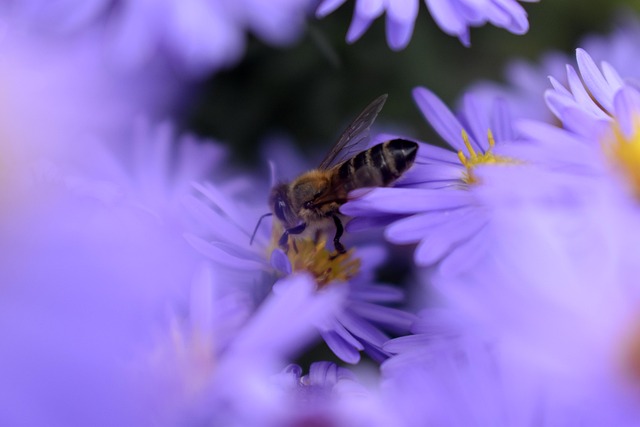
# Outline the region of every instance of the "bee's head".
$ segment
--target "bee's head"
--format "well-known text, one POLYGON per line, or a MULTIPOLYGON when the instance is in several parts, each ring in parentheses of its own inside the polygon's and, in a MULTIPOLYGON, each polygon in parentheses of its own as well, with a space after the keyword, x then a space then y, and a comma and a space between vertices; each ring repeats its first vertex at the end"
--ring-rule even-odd
POLYGON ((272 189, 269 200, 269 205, 271 208, 273 213, 283 225, 286 229, 294 227, 299 224, 299 218, 295 213, 288 195, 288 184, 279 184, 272 189))

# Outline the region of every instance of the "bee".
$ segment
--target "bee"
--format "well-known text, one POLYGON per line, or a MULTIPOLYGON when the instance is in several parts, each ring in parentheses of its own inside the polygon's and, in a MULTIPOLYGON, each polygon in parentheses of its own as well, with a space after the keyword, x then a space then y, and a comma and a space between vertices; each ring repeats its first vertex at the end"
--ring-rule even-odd
POLYGON ((272 188, 269 199, 271 212, 262 216, 254 231, 252 241, 263 217, 274 215, 283 226, 284 231, 278 243, 283 250, 288 251, 288 240, 290 236, 327 230, 333 221, 336 230, 333 241, 336 251, 341 254, 346 252, 344 245, 340 242, 344 229, 339 208, 349 200, 349 194, 352 190, 368 187, 382 187, 390 185, 407 171, 412 165, 415 159, 418 147, 418 143, 402 139, 394 139, 360 151, 368 140, 369 130, 387 99, 386 93, 370 103, 345 130, 331 150, 317 168, 301 175, 289 183, 280 183, 272 188))

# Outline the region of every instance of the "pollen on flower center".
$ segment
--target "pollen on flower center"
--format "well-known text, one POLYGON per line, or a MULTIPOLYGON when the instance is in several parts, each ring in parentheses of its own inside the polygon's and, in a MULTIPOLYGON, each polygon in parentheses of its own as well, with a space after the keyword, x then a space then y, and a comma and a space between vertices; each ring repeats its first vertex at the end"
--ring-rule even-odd
POLYGON ((635 196, 640 200, 640 117, 637 117, 634 124, 633 132, 630 136, 626 136, 622 131, 618 125, 615 125, 613 130, 614 134, 614 139, 612 144, 606 146, 610 155, 617 167, 619 167, 624 175, 627 179, 635 196))
POLYGON ((513 161, 507 158, 495 155, 491 152, 495 145, 495 140, 491 131, 492 130, 488 130, 488 138, 489 148, 483 153, 478 154, 471 145, 467 132, 463 128, 462 133, 463 141, 470 156, 467 157, 462 150, 458 150, 458 156, 462 165, 467 169, 464 171, 462 179, 466 184, 473 184, 478 182, 478 178, 474 175, 473 170, 477 165, 504 163, 512 163, 513 161))
POLYGON ((319 288, 320 288, 334 281, 347 281, 356 275, 359 271, 361 263, 360 259, 354 257, 354 251, 352 248, 343 254, 337 254, 328 250, 326 246, 326 238, 322 237, 316 241, 312 239, 296 239, 293 243, 287 254, 293 271, 305 271, 310 273, 315 277, 319 288))
MULTIPOLYGON (((357 275, 360 269, 361 263, 360 259, 355 257, 353 248, 341 255, 327 249, 327 239, 325 233, 319 233, 317 239, 303 238, 289 239, 289 247, 287 254, 293 272, 308 272, 314 276, 319 289, 334 281, 347 281, 357 275)), ((271 253, 277 247, 277 243, 283 231, 282 226, 276 221, 273 226, 272 233, 272 241, 267 253, 271 253)))

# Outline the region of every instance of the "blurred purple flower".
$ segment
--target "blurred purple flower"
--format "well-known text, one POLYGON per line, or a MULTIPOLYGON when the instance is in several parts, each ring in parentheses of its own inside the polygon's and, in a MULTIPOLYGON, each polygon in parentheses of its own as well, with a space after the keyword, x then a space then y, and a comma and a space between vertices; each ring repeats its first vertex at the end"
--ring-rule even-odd
POLYGON ((97 31, 102 32, 103 42, 116 63, 126 69, 139 69, 161 57, 188 75, 197 77, 233 64, 238 61, 244 52, 247 32, 251 32, 266 42, 276 45, 284 45, 295 41, 303 30, 305 19, 313 3, 309 0, 282 0, 265 2, 257 0, 225 0, 221 1, 199 0, 186 2, 178 0, 150 1, 80 0, 68 0, 64 2, 50 2, 39 0, 28 0, 12 3, 0 9, 7 18, 24 22, 33 32, 60 33, 65 35, 97 31))
POLYGON ((420 144, 415 164, 398 182, 393 188, 377 188, 343 205, 340 212, 356 218, 347 226, 352 230, 364 228, 377 224, 389 224, 385 231, 386 238, 394 244, 419 243, 415 253, 415 260, 418 265, 429 265, 441 260, 441 271, 458 272, 470 267, 484 255, 490 240, 485 233, 490 222, 490 207, 485 205, 476 191, 484 184, 477 179, 476 170, 480 167, 489 167, 499 164, 515 163, 513 159, 503 156, 501 152, 515 137, 508 108, 501 99, 496 99, 489 109, 478 108, 477 99, 473 94, 467 94, 463 99, 462 108, 458 119, 435 94, 424 88, 415 88, 414 97, 424 116, 449 145, 455 149, 457 153, 435 146, 420 144))
POLYGON ((315 324, 322 321, 339 306, 340 293, 330 292, 319 294, 314 290, 314 282, 309 276, 295 275, 284 279, 293 283, 286 292, 268 297, 255 313, 251 313, 252 305, 241 290, 236 290, 238 297, 227 294, 223 297, 215 296, 224 277, 211 269, 204 269, 197 273, 192 286, 188 317, 173 315, 170 323, 154 342, 139 349, 129 367, 136 376, 134 384, 139 384, 142 402, 147 405, 148 414, 168 425, 182 425, 211 419, 220 424, 247 425, 269 425, 268 420, 280 411, 285 401, 270 391, 273 375, 286 359, 302 349, 314 335, 315 324))
MULTIPOLYGON (((446 33, 455 36, 466 46, 470 46, 470 39, 469 28, 473 26, 481 26, 487 23, 506 29, 515 34, 523 34, 527 32, 529 27, 526 12, 516 0, 484 0, 480 1, 458 0, 424 0, 437 25, 446 33)), ((394 50, 400 50, 406 47, 411 38, 418 13, 419 0, 381 0, 371 1, 357 0, 353 19, 347 35, 347 41, 351 44, 361 37, 374 20, 386 12, 387 16, 387 40, 390 47, 394 50)), ((316 15, 320 18, 327 16, 343 4, 347 0, 323 0, 316 11, 316 15)))
POLYGON ((385 412, 386 406, 374 390, 370 390, 359 381, 354 373, 347 369, 330 362, 314 362, 310 366, 308 375, 303 375, 301 366, 295 365, 290 365, 284 369, 282 373, 274 378, 276 384, 281 388, 285 403, 282 408, 280 418, 272 425, 320 425, 343 426, 365 425, 370 426, 383 426, 394 425, 396 419, 392 418, 385 412))
MULTIPOLYGON (((486 168, 482 173, 487 199, 491 199, 495 220, 501 224, 501 232, 494 235, 494 256, 461 277, 452 278, 435 274, 425 285, 434 284, 430 294, 456 312, 454 324, 431 310, 412 328, 416 335, 391 341, 384 349, 396 355, 383 364, 383 372, 398 393, 408 396, 429 396, 437 414, 454 425, 495 424, 496 418, 510 425, 534 424, 631 425, 638 419, 637 394, 640 377, 638 367, 638 313, 640 294, 637 284, 638 265, 634 257, 640 230, 637 206, 629 201, 612 180, 587 180, 569 173, 532 168, 486 168), (471 395, 474 405, 466 404, 464 413, 455 402, 467 402, 471 395), (447 364, 440 350, 450 355, 447 364), (454 395, 442 397, 443 389, 454 395)), ((413 402, 399 402, 409 417, 424 414, 425 401, 413 402)))
POLYGON ((76 39, 72 42, 63 42, 46 39, 21 32, 6 30, 0 42, 0 87, 3 93, 2 104, 3 132, 2 145, 14 145, 13 149, 36 152, 73 150, 90 138, 109 138, 122 139, 132 126, 132 118, 142 113, 154 120, 159 116, 167 114, 175 100, 180 84, 174 81, 162 70, 154 70, 144 74, 120 75, 104 66, 103 57, 95 48, 96 39, 90 34, 76 39))

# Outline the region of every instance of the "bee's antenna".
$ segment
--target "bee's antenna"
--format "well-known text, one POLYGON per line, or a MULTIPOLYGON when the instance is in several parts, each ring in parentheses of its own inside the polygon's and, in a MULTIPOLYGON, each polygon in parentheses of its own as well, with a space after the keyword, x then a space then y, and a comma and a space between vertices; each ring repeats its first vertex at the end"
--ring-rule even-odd
POLYGON ((260 225, 262 220, 266 217, 274 215, 271 213, 266 213, 260 217, 252 234, 250 241, 250 245, 252 244, 258 229, 260 225))

